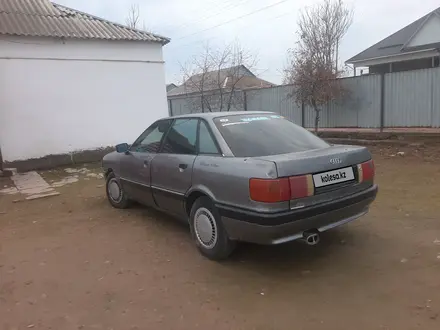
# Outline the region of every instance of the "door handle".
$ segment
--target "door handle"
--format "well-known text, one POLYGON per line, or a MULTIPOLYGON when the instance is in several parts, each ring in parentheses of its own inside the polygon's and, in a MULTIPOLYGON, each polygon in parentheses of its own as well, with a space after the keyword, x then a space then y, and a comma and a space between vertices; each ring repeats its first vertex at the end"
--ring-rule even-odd
POLYGON ((179 164, 179 169, 184 170, 189 166, 186 164, 179 164))
POLYGON ((149 165, 149 160, 144 160, 143 165, 144 163, 144 167, 148 167, 149 165))

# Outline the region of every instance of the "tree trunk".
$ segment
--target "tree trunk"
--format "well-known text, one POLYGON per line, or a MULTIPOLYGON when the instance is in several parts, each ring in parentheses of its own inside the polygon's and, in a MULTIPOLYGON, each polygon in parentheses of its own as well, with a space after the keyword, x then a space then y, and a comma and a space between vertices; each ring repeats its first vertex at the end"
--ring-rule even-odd
POLYGON ((219 112, 223 111, 223 102, 224 104, 223 99, 223 92, 221 91, 221 87, 220 89, 220 106, 218 111, 221 111, 219 112))
POLYGON ((229 93, 229 98, 227 104, 227 110, 229 113, 232 104, 232 100, 234 91, 232 90, 230 94, 229 93))
POLYGON ((315 115, 315 130, 314 130, 316 135, 318 135, 318 131, 320 118, 320 110, 315 106, 314 105, 315 115))

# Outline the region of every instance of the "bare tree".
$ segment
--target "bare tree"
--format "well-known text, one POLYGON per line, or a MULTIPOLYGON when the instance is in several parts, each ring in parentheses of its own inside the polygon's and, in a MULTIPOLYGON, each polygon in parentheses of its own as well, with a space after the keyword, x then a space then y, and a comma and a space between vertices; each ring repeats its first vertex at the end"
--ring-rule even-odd
POLYGON ((181 66, 181 70, 183 74, 183 84, 189 105, 191 109, 212 112, 211 104, 208 100, 206 95, 209 89, 207 86, 212 86, 212 77, 211 72, 214 71, 215 65, 210 55, 212 51, 207 43, 202 54, 194 57, 189 64, 188 62, 185 66, 181 66), (194 97, 193 94, 200 94, 194 97))
POLYGON ((183 75, 183 84, 188 101, 193 110, 202 112, 223 111, 230 111, 232 107, 243 106, 242 94, 238 92, 238 84, 243 78, 249 74, 243 66, 250 70, 255 66, 256 61, 256 57, 248 51, 243 48, 238 42, 234 42, 223 48, 213 49, 207 44, 204 48, 203 52, 193 58, 185 66, 181 66, 181 70, 183 75))
POLYGON ((324 0, 323 2, 313 7, 306 8, 300 15, 298 23, 298 30, 299 40, 296 47, 288 51, 288 64, 285 70, 284 82, 294 86, 294 96, 297 102, 307 104, 315 110, 315 132, 318 131, 321 110, 324 105, 342 97, 345 92, 338 80, 344 73, 338 69, 338 48, 343 37, 352 23, 353 11, 347 8, 342 0, 324 0))
POLYGON ((128 15, 126 18, 126 25, 131 28, 134 29, 138 29, 140 24, 140 12, 139 5, 137 4, 132 4, 129 9, 128 14, 128 15))

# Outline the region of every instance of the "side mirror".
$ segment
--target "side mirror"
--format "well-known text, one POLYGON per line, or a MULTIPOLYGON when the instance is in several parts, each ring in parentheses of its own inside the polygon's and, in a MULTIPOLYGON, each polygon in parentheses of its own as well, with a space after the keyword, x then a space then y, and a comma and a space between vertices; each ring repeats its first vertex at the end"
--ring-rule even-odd
POLYGON ((116 145, 116 147, 115 147, 117 152, 120 153, 125 153, 129 151, 129 145, 126 143, 123 143, 116 145))

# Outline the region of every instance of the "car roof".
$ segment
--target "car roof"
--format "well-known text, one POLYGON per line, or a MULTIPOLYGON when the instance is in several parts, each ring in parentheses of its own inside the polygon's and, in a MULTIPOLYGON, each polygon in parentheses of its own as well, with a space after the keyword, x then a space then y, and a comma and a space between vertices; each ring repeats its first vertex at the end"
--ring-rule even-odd
POLYGON ((169 117, 167 118, 200 118, 211 119, 219 117, 231 116, 236 115, 250 115, 267 114, 272 113, 274 112, 266 111, 231 111, 227 112, 216 112, 194 113, 182 115, 178 115, 169 117))

